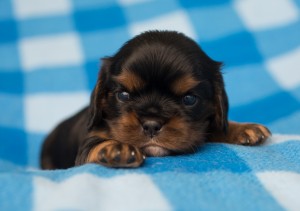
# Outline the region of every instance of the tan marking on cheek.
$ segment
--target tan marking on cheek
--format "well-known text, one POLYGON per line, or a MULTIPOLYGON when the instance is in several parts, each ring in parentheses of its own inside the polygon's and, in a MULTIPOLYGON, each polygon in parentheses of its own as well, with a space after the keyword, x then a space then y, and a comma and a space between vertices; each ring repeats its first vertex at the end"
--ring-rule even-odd
POLYGON ((196 80, 191 74, 187 74, 174 81, 171 85, 171 89, 174 93, 178 95, 182 95, 186 93, 193 88, 197 86, 200 82, 201 81, 196 80))
POLYGON ((145 86, 145 82, 138 76, 134 73, 133 72, 126 69, 123 69, 120 75, 114 77, 115 80, 119 83, 123 85, 129 91, 139 90, 145 86))
POLYGON ((164 147, 168 149, 175 150, 179 150, 184 147, 183 144, 184 143, 188 140, 188 136, 187 131, 188 133, 188 128, 186 123, 183 119, 178 117, 174 117, 162 128, 162 132, 160 137, 159 135, 159 143, 164 147))
POLYGON ((139 124, 137 116, 138 115, 133 112, 131 112, 125 115, 122 115, 120 119, 120 123, 125 125, 135 125, 135 126, 139 124))
POLYGON ((124 143, 133 144, 131 145, 137 146, 141 143, 143 142, 143 136, 141 126, 138 120, 137 114, 133 112, 125 114, 124 114, 117 120, 109 123, 111 131, 112 138, 121 142, 124 143))
POLYGON ((173 131, 175 133, 174 136, 178 135, 180 135, 176 133, 180 133, 182 135, 187 135, 185 134, 187 130, 187 124, 185 120, 184 122, 184 119, 177 117, 175 117, 171 119, 170 120, 164 127, 171 132, 173 131))
POLYGON ((165 125, 165 129, 163 132, 162 136, 160 138, 159 145, 170 150, 180 152, 187 152, 194 151, 195 147, 201 145, 203 142, 204 135, 203 132, 206 128, 206 126, 200 123, 190 123, 185 120, 185 118, 175 117, 170 120, 168 124, 165 125))

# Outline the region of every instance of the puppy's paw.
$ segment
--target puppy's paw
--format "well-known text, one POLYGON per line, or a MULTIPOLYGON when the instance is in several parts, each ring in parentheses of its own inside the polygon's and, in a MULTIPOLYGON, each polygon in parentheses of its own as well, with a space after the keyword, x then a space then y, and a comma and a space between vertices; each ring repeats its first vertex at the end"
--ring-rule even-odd
POLYGON ((144 161, 145 157, 140 149, 128 144, 121 143, 117 141, 113 140, 109 140, 102 143, 97 146, 91 151, 89 156, 88 158, 88 162, 97 163, 108 167, 112 167, 116 168, 121 167, 128 167, 130 168, 137 167, 141 166, 144 161))
POLYGON ((262 143, 266 141, 265 140, 271 136, 271 132, 264 126, 259 124, 236 124, 234 130, 231 132, 230 137, 232 142, 236 144, 247 145, 257 145, 262 143))

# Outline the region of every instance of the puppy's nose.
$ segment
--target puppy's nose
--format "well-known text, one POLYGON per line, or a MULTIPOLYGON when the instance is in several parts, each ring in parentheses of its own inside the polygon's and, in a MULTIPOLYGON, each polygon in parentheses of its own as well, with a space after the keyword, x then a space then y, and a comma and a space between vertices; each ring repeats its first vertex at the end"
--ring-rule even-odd
POLYGON ((142 126, 144 131, 146 135, 152 138, 153 137, 157 135, 162 127, 161 123, 160 123, 157 121, 152 120, 148 120, 146 121, 142 124, 142 126))

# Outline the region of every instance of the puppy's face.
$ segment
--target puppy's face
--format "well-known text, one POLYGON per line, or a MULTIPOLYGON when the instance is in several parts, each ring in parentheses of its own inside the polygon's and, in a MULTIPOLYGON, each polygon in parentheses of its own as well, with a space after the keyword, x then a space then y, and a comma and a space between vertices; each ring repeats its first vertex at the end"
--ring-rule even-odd
POLYGON ((115 56, 104 60, 98 82, 92 96, 90 129, 95 133, 99 133, 109 139, 114 139, 120 142, 130 144, 142 149, 148 156, 162 156, 174 153, 189 152, 202 143, 211 127, 226 127, 227 115, 227 99, 224 100, 223 82, 219 69, 220 64, 210 59, 193 41, 181 34, 173 32, 147 32, 126 43, 115 56))

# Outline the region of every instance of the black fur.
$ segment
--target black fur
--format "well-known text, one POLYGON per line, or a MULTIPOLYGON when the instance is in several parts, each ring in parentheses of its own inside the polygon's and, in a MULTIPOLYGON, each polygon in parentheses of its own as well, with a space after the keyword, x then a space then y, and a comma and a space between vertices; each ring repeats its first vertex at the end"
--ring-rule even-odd
MULTIPOLYGON (((140 122, 150 118, 165 124, 172 118, 176 116, 191 124, 194 130, 201 130, 205 133, 217 132, 226 134, 228 124, 227 116, 228 110, 228 102, 220 69, 221 63, 214 61, 206 55, 196 43, 181 33, 166 31, 150 31, 142 34, 127 42, 114 56, 103 59, 102 65, 98 80, 91 97, 90 105, 74 116, 58 125, 54 131, 46 138, 42 151, 41 167, 45 169, 66 168, 75 166, 75 159, 77 165, 84 164, 91 148, 104 141, 105 137, 94 137, 92 132, 105 132, 109 134, 107 138, 115 139, 111 132, 111 126, 126 113, 135 112, 140 122), (123 69, 128 69, 145 82, 144 88, 129 93, 132 100, 125 104, 118 101, 115 94, 125 89, 122 85, 114 80, 114 76, 118 76, 123 69), (186 94, 197 95, 198 102, 193 106, 182 106, 182 96, 171 91, 170 86, 174 81, 179 80, 186 74, 190 74, 201 82, 186 94)), ((127 140, 119 140, 139 147, 138 139, 131 142, 127 140)), ((186 151, 183 142, 177 152, 186 151)), ((198 145, 204 141, 203 137, 199 137, 198 145)), ((170 147, 170 151, 177 151, 176 147, 170 147)))

